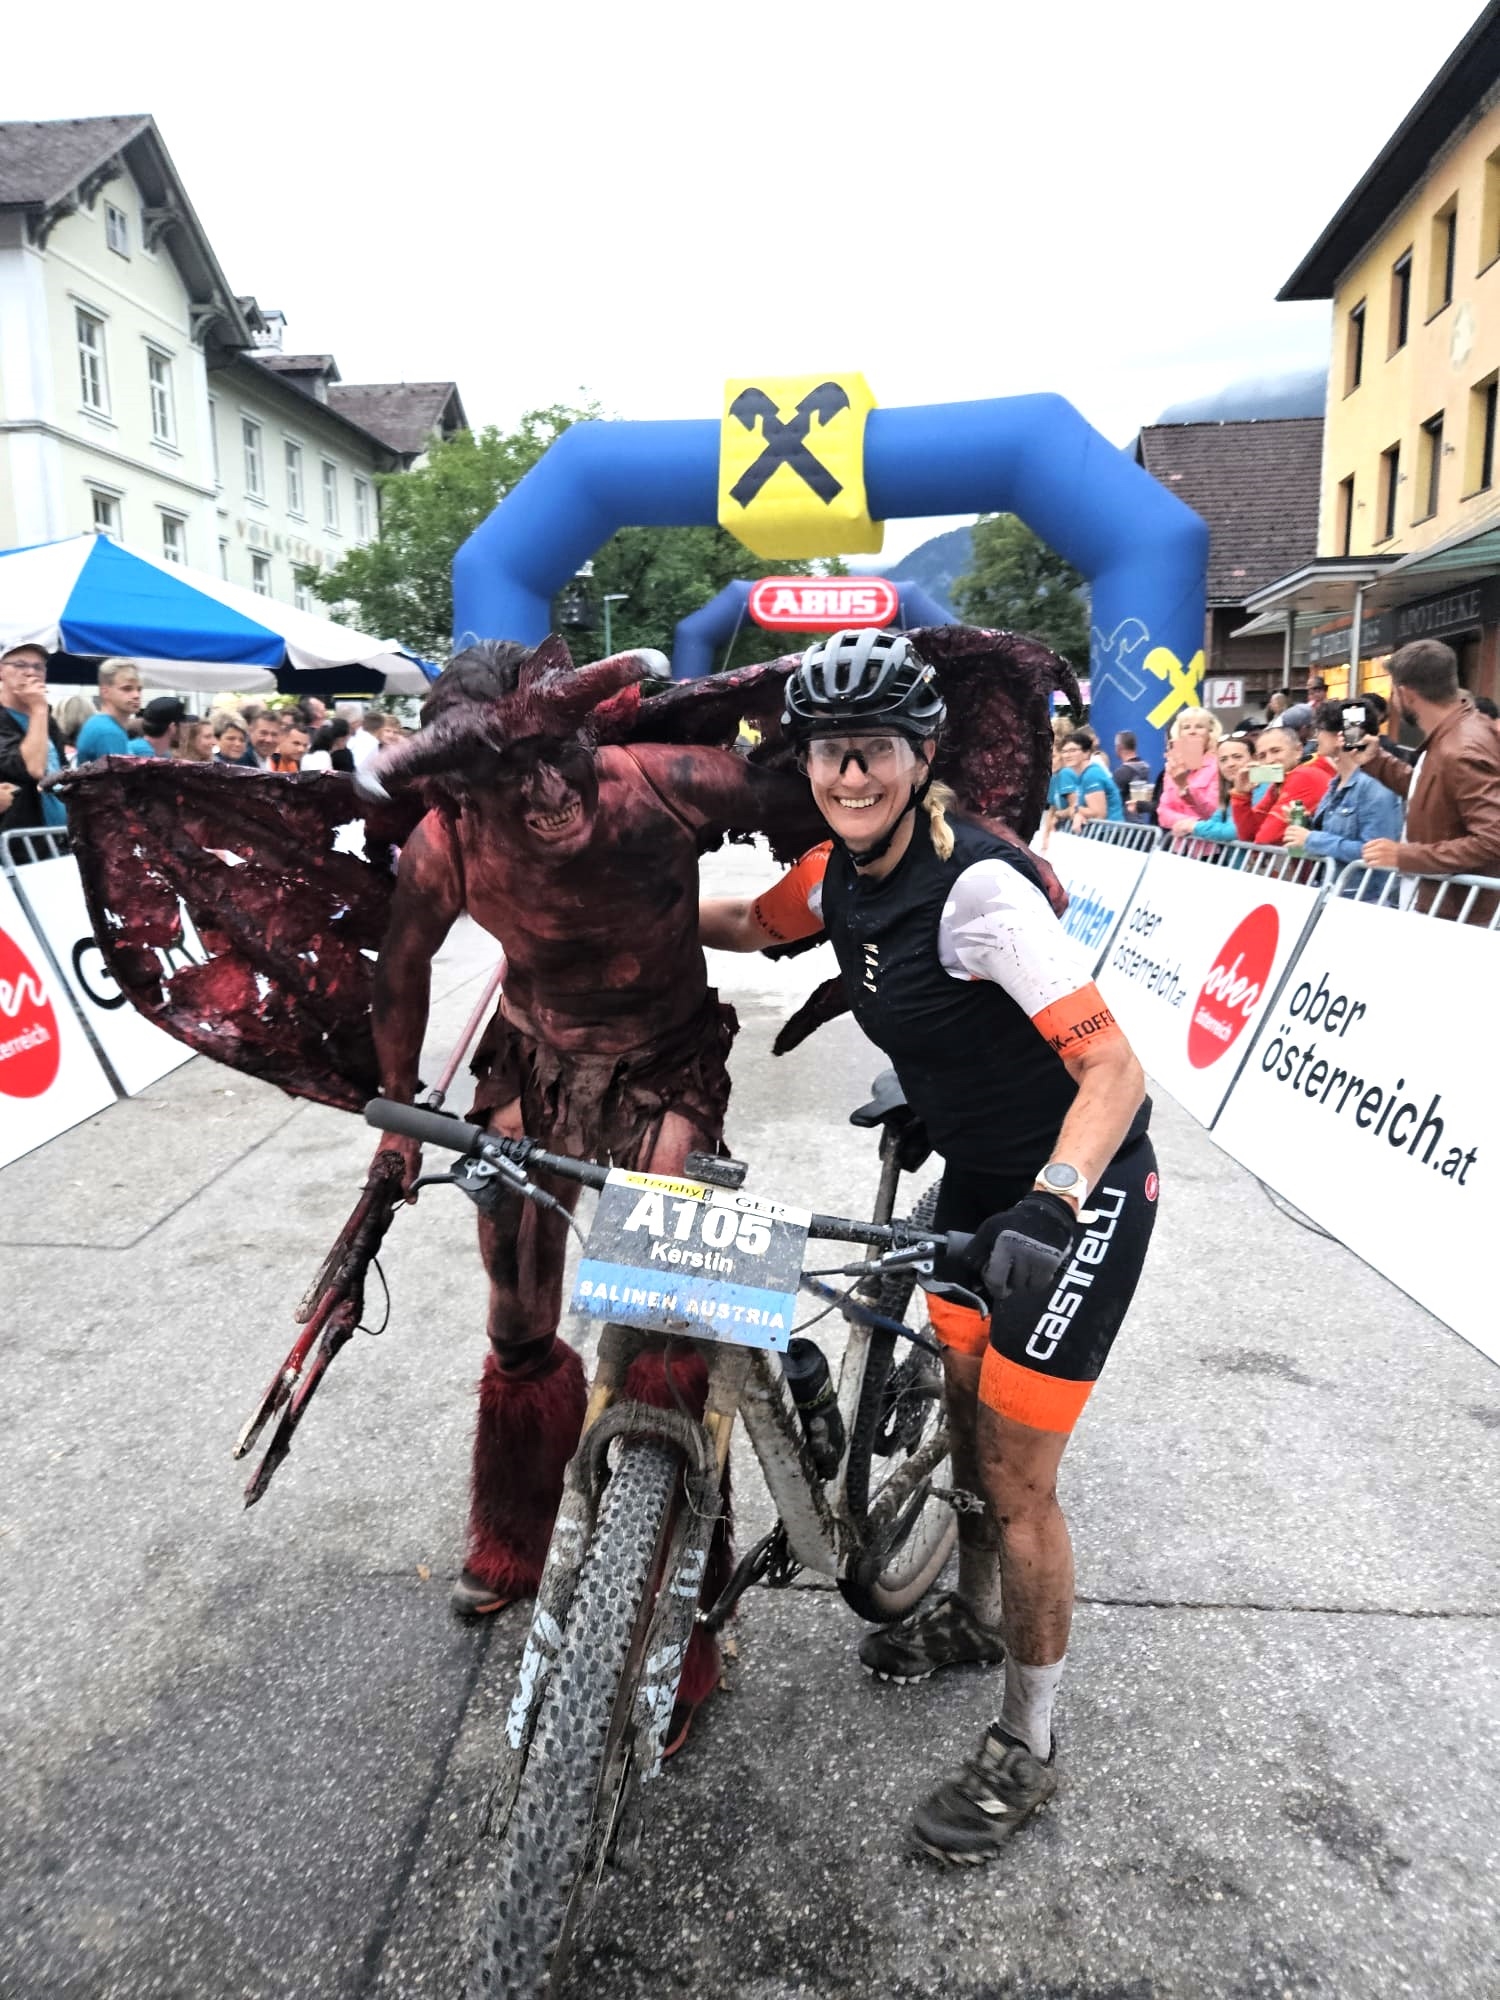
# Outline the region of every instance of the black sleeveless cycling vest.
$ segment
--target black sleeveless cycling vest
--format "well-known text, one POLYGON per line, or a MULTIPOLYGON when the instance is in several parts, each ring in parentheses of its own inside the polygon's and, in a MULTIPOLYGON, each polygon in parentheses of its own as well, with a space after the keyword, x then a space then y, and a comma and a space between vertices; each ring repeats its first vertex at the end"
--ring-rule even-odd
POLYGON ((887 878, 861 881, 845 851, 835 842, 823 882, 822 917, 859 1025, 892 1061, 909 1103, 926 1125, 935 1150, 956 1167, 1003 1177, 1031 1178, 1047 1163, 1076 1088, 1065 1067, 1017 1002, 992 981, 955 979, 940 964, 938 941, 941 913, 957 876, 980 860, 1001 859, 1041 889, 1040 877, 1028 854, 971 822, 953 818, 954 854, 945 862, 932 849, 930 821, 919 809, 907 853, 887 878))

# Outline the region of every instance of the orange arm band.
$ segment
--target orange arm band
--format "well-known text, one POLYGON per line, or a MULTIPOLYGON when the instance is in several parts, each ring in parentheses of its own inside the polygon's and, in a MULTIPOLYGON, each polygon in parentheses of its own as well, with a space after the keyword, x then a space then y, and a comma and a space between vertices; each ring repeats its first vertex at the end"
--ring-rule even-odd
POLYGON ((809 908, 809 898, 822 881, 831 849, 831 841, 810 850, 774 885, 751 905, 751 916, 774 943, 786 943, 816 935, 823 927, 821 918, 809 908))
POLYGON ((1090 1049, 1122 1039, 1122 1032, 1110 1008, 1095 984, 1091 982, 1032 1016, 1033 1023, 1055 1052, 1066 1062, 1090 1049))

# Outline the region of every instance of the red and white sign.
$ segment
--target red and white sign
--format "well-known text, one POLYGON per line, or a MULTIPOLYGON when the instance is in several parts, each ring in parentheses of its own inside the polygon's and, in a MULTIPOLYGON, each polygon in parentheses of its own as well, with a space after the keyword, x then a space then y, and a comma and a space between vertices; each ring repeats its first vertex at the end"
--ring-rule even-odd
POLYGON ((897 587, 886 579, 865 577, 824 579, 793 577, 769 577, 758 580, 751 589, 747 606, 753 620, 767 630, 834 631, 846 628, 881 627, 894 623, 900 613, 897 587))
POLYGON ((1096 979, 1150 1077, 1204 1125, 1212 1125, 1249 1046, 1249 1039, 1317 905, 1317 890, 1159 851, 1150 856, 1096 979))
POLYGON ((1245 705, 1245 683, 1242 678, 1212 677, 1205 682, 1205 701, 1210 708, 1238 708, 1245 705))
MULTIPOLYGON (((139 1014, 105 968, 90 922, 76 859, 72 855, 36 862, 17 872, 14 883, 32 923, 45 940, 60 968, 75 1007, 83 1016, 128 1096, 133 1095, 191 1059, 193 1051, 139 1014)), ((194 938, 178 952, 178 962, 199 961, 203 955, 194 938)))
POLYGON ((1332 896, 1324 906, 1292 975, 1263 1019, 1247 1062, 1214 1128, 1214 1142, 1492 1359, 1500 1362, 1500 1317, 1484 1254, 1500 1202, 1500 1072, 1466 1024, 1487 1019, 1487 1001, 1500 984, 1500 934, 1332 896))
POLYGON ((0 1167, 14 1160, 115 1101, 115 1093, 93 1053, 66 997, 56 992, 46 956, 8 881, 0 878, 0 1167))

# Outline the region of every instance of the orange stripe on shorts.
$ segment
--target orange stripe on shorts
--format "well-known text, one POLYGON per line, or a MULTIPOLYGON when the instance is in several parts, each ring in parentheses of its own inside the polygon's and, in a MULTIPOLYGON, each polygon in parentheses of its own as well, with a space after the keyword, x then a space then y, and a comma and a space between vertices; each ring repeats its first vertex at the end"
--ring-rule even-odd
POLYGON ((1083 1053, 1086 1049, 1119 1039, 1122 1033, 1108 1004, 1094 983, 1090 982, 1032 1016, 1033 1024, 1056 1053, 1065 1060, 1083 1053))
POLYGON ((927 1299, 928 1314, 933 1330, 943 1347, 968 1356, 976 1356, 984 1352, 989 1344, 990 1318, 977 1310, 930 1294, 927 1299))
POLYGON ((984 1355, 979 1387, 979 1399, 1005 1418, 1034 1429, 1066 1435, 1072 1431, 1095 1384, 1050 1376, 1014 1363, 990 1347, 984 1355))

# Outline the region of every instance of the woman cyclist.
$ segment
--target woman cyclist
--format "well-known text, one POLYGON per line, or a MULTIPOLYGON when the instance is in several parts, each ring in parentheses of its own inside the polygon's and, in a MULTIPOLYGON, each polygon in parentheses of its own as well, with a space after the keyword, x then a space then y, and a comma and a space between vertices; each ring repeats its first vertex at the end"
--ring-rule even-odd
POLYGON ((913 1829, 920 1846, 948 1862, 981 1863, 1056 1790, 1051 1712, 1068 1641, 1073 1595, 1072 1545, 1054 1491, 1058 1463, 1132 1298, 1151 1234, 1158 1186, 1141 1068, 1045 897, 1029 853, 955 811, 953 797, 929 771, 946 711, 932 671, 904 635, 843 631, 810 648, 787 684, 785 717, 831 837, 757 900, 704 902, 700 930, 704 944, 746 951, 827 931, 860 1027, 886 1053, 945 1166, 935 1225, 974 1234, 965 1270, 939 1270, 984 1309, 932 1296, 931 1317, 943 1354, 955 1481, 984 1498, 983 1515, 960 1514, 959 1588, 896 1626, 867 1633, 860 1658, 877 1677, 907 1683, 957 1663, 1004 1663, 1004 1700, 973 1758, 918 1807, 913 1829))

